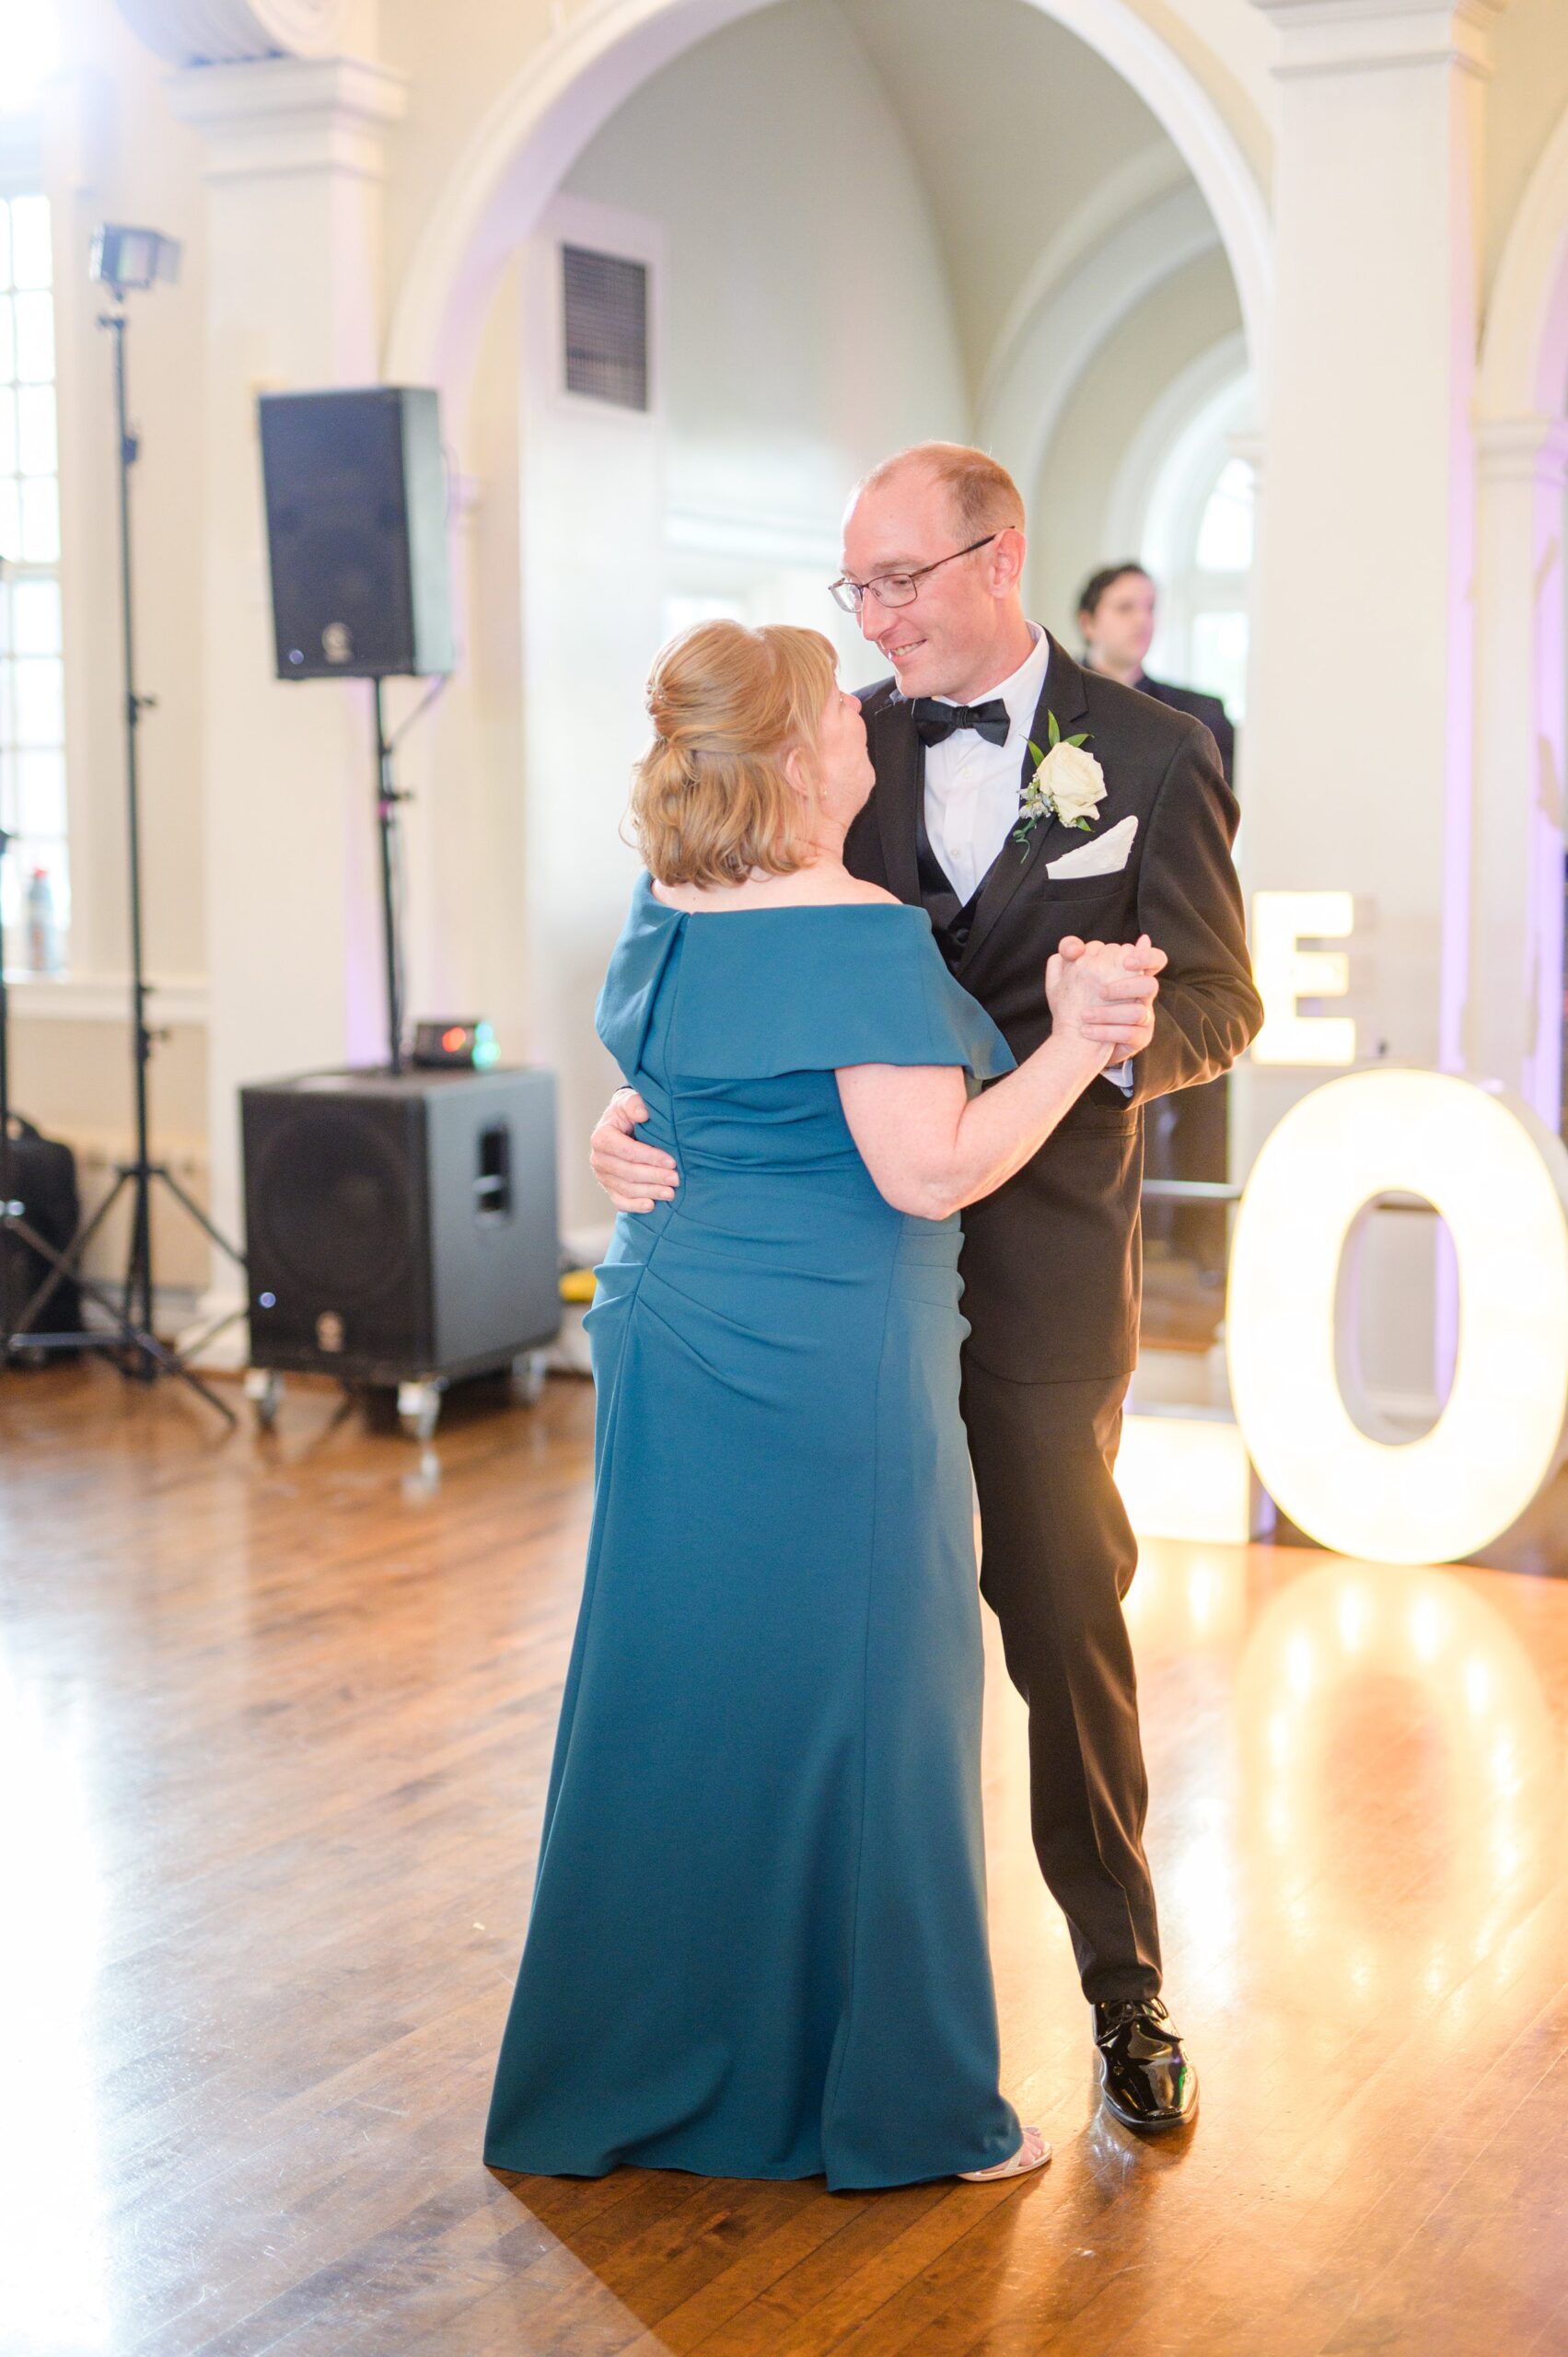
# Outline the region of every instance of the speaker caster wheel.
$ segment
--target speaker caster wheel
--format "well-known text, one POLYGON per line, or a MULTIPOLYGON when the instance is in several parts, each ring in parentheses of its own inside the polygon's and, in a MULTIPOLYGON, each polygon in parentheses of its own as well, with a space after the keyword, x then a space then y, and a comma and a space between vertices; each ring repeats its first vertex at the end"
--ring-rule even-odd
POLYGON ((244 1377, 244 1393, 251 1406, 258 1429, 270 1432, 274 1426, 284 1390, 283 1379, 275 1370, 250 1368, 244 1377))
POLYGON ((521 1353, 512 1362, 511 1377, 514 1394, 522 1403, 530 1407, 537 1404, 543 1396, 546 1379, 546 1359, 543 1352, 521 1353))
POLYGON ((443 1386, 434 1381, 400 1382, 397 1396, 398 1413, 404 1434, 423 1444, 433 1440, 440 1415, 443 1386))

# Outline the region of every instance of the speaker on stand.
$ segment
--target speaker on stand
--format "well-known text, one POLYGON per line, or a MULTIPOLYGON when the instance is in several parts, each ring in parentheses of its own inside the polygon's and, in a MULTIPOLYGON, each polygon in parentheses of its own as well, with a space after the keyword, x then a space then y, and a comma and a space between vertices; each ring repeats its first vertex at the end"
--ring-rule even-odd
POLYGON ((400 794, 385 718, 382 681, 389 677, 436 677, 436 687, 412 715, 416 719, 441 691, 455 667, 447 555, 446 473, 436 393, 430 389, 376 387, 358 389, 260 397, 259 410, 277 677, 283 680, 363 678, 372 685, 389 1069, 402 1070, 404 1014, 399 910, 400 794))
POLYGON ((398 791, 381 695, 386 677, 436 677, 437 694, 455 666, 447 574, 446 477, 436 393, 424 389, 374 387, 360 390, 263 396, 259 405, 278 678, 366 678, 373 685, 376 807, 380 849, 389 1059, 382 1069, 309 1074, 241 1090, 251 1347, 247 1389, 261 1424, 272 1423, 286 1372, 323 1373, 353 1385, 395 1388, 405 1430, 429 1439, 447 1385, 466 1377, 522 1365, 537 1394, 542 1349, 560 1330, 553 1075, 540 1070, 408 1067, 400 927, 398 791))

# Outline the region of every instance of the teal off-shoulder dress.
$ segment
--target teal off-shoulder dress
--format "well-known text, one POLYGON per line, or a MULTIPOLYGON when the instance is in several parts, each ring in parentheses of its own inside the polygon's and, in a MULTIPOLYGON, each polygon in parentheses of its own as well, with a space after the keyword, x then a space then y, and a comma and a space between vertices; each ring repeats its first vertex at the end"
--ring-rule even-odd
POLYGON ((959 1224, 900 1214, 875 1188, 841 1111, 834 1069, 865 1063, 962 1066, 981 1080, 1013 1065, 1001 1034, 944 967, 923 910, 881 903, 678 913, 643 878, 599 998, 598 1032, 652 1110, 644 1135, 674 1154, 682 1177, 674 1202, 619 1221, 587 1320, 598 1390, 595 1503, 583 1601, 563 1696, 529 1924, 497 2067, 483 2153, 493 2166, 597 2176, 624 2162, 745 2179, 825 2176, 830 2188, 873 2188, 989 2166, 1016 2150, 1022 2131, 998 2084, 997 2029, 987 1938, 979 1770, 982 1667, 968 1459, 958 1408, 959 1224))

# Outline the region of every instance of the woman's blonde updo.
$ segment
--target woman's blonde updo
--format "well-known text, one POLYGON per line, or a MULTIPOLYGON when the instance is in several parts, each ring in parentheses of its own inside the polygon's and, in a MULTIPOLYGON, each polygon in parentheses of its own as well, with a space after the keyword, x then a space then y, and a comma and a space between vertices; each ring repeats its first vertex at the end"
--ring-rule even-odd
POLYGON ((813 748, 835 685, 836 661, 830 643, 817 632, 781 624, 751 629, 731 620, 697 624, 666 644, 655 660, 645 698, 656 736, 634 770, 631 814, 636 842, 650 874, 663 885, 738 886, 757 871, 782 876, 803 866, 811 855, 809 815, 784 770, 791 750, 813 748))

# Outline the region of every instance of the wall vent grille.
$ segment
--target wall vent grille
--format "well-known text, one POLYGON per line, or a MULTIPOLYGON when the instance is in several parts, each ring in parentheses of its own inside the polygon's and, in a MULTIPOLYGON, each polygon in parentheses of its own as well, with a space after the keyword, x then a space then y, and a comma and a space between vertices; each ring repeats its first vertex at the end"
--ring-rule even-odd
POLYGON ((564 320, 565 383, 566 390, 641 412, 649 410, 648 322, 648 267, 643 262, 567 244, 562 248, 564 320))

